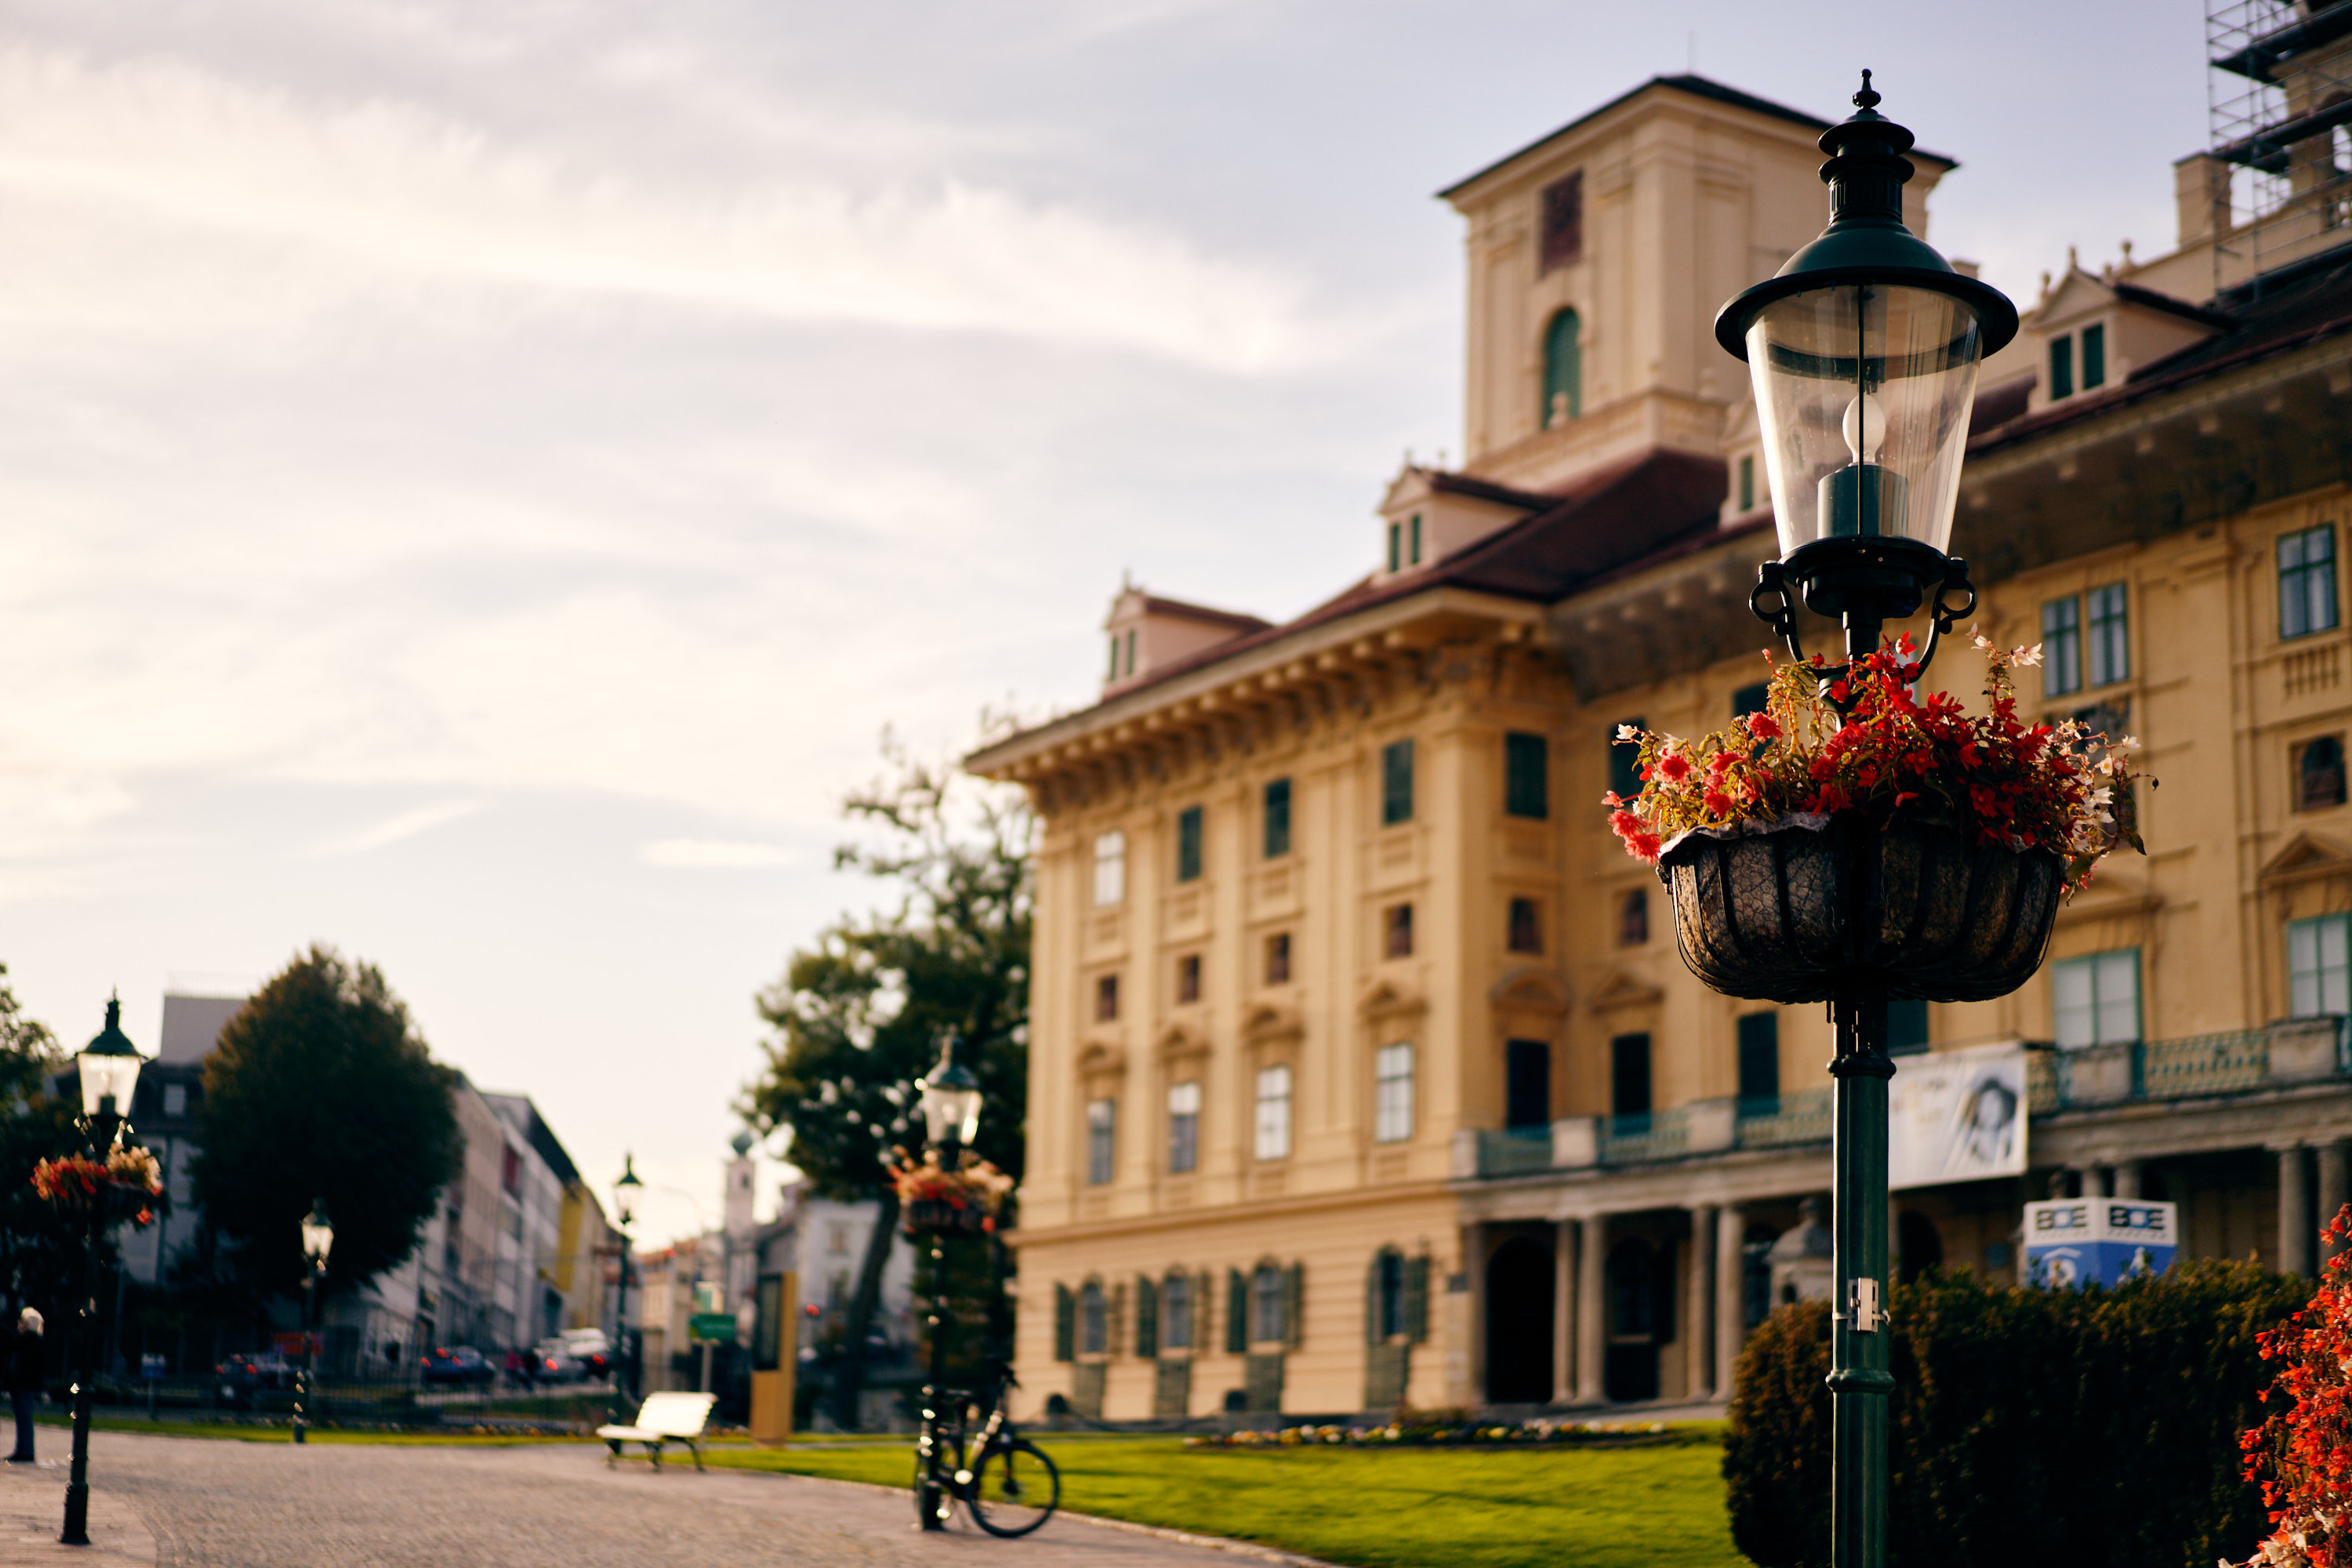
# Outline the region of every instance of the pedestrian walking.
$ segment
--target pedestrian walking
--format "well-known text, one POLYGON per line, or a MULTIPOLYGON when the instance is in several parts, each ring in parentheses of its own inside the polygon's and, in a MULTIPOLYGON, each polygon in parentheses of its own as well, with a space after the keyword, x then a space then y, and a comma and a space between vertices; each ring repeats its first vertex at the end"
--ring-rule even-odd
POLYGON ((34 1414, 42 1394, 45 1378, 44 1318, 35 1308, 24 1307, 6 1347, 5 1373, 16 1422, 15 1449, 7 1458, 7 1462, 29 1464, 35 1461, 34 1414))

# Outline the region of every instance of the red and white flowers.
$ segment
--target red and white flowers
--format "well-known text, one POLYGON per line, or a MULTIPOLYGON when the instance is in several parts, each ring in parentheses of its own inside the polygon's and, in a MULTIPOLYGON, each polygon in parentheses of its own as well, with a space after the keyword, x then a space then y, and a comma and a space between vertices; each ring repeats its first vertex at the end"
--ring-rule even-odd
POLYGON ((1972 639, 1987 661, 1989 712, 1972 716, 1947 692, 1914 695, 1921 669, 1908 637, 1893 638, 1877 653, 1823 682, 1818 657, 1811 667, 1773 662, 1767 708, 1695 742, 1621 725, 1618 741, 1640 746, 1641 791, 1630 799, 1607 794, 1612 826, 1633 856, 1652 864, 1682 835, 1806 815, 1863 814, 1883 824, 1897 818, 1948 826, 1980 842, 2048 850, 2061 857, 2067 894, 2088 883, 2095 861, 2121 842, 2145 851, 2127 808, 2134 776, 2127 759, 2137 742, 2094 733, 2076 720, 2032 725, 2019 717, 2011 668, 2040 663, 2040 647, 2000 649, 1979 635, 1972 639))

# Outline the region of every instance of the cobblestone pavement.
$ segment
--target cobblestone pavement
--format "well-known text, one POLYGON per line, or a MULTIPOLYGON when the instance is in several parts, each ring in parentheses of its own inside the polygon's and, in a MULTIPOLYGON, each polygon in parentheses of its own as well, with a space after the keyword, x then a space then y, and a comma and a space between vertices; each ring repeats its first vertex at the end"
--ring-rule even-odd
POLYGON ((566 1445, 512 1448, 267 1444, 100 1433, 92 1436, 93 1538, 104 1555, 55 1545, 65 1478, 63 1466, 0 1467, 0 1568, 71 1558, 92 1568, 922 1568, 983 1563, 997 1568, 1241 1568, 1276 1554, 1183 1542, 1060 1516, 1023 1542, 993 1541, 960 1516, 953 1531, 925 1537, 914 1529, 910 1499, 901 1493, 792 1477, 632 1464, 607 1470, 602 1447, 566 1445))

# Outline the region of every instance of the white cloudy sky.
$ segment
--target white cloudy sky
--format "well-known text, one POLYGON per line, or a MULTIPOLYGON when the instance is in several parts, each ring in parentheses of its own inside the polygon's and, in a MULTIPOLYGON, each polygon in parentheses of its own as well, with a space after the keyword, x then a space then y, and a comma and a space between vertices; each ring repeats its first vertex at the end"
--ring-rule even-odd
MULTIPOLYGON (((829 914, 868 895, 827 869, 841 792, 871 773, 885 723, 929 751, 966 741, 984 702, 1069 706, 1088 695, 1099 616, 1123 568, 1154 587, 1276 616, 1302 608, 1367 564, 1370 505, 1404 449, 1459 448, 1458 231, 1431 191, 1654 74, 1686 67, 1817 112, 1838 113, 1857 67, 1875 67, 1892 110, 1965 165, 1938 195, 1934 238, 2020 294, 2074 242, 2089 260, 2169 241, 2170 162, 2204 140, 2200 10, 2187 2, 1854 5, 1570 0, 872 0, 857 6, 755 0, 0 0, 0 954, 31 1007, 79 1042, 119 984, 134 1037, 152 1047, 164 986, 252 984, 314 938, 382 963, 437 1051, 488 1087, 531 1092, 592 1177, 608 1180, 629 1146, 653 1181, 713 1205, 733 1093, 757 1065, 752 994, 829 914)), ((689 1204, 663 1196, 653 1228, 684 1228, 689 1204)))

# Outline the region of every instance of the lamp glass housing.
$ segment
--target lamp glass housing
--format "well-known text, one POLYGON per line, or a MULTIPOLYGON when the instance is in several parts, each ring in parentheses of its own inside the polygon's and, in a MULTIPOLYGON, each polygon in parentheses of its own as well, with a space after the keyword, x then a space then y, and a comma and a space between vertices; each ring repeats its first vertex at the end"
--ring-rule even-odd
POLYGON ((107 1108, 104 1102, 110 1098, 115 1114, 127 1116, 143 1059, 135 1053, 89 1048, 76 1056, 84 1115, 95 1119, 107 1108))
POLYGON ((1782 555, 1822 539, 1893 536, 1947 551, 1984 336, 1977 308, 1951 292, 1901 284, 1843 282, 1787 295, 1758 310, 1745 334, 1782 555))
POLYGON ((301 1222, 300 1230, 304 1255, 316 1266, 323 1266, 329 1258, 333 1239, 333 1229, 321 1201, 316 1204, 301 1222))
POLYGON ((934 1145, 951 1141, 968 1147, 975 1139, 982 1109, 982 1092, 969 1072, 957 1066, 923 1081, 919 1101, 929 1141, 934 1145))

